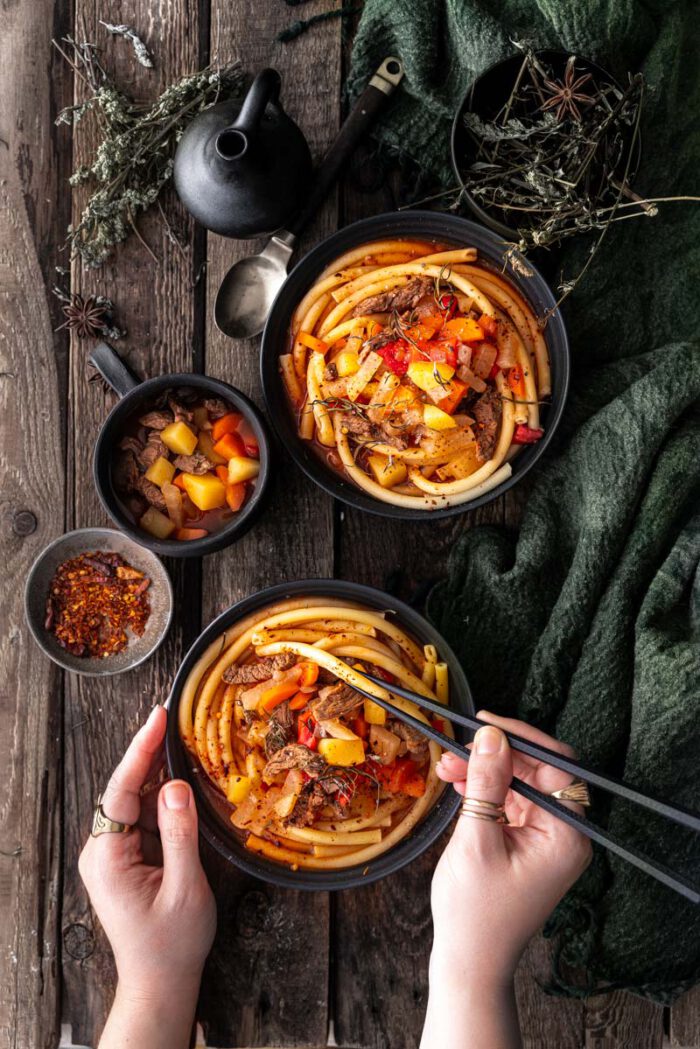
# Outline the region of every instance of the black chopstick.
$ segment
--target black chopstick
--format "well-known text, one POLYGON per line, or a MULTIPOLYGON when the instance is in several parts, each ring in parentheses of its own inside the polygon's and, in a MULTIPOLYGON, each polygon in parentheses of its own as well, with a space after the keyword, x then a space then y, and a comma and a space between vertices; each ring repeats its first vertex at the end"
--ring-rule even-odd
MULTIPOLYGON (((631 845, 623 846, 608 832, 596 826, 557 800, 513 776, 510 789, 582 833, 591 840, 604 847, 681 895, 694 904, 700 903, 700 892, 696 886, 661 863, 653 860, 631 845)), ((370 692, 353 685, 356 691, 380 705, 395 717, 419 731, 426 737, 463 759, 469 760, 469 751, 450 737, 370 692)), ((361 671, 366 678, 389 692, 394 691, 399 695, 398 688, 361 671)), ((428 708, 426 699, 416 694, 415 702, 428 708)), ((447 717, 447 709, 436 704, 440 716, 447 717)), ((477 728, 485 724, 473 718, 477 728)), ((450 720, 454 719, 454 712, 450 711, 450 720)), ((415 694, 409 693, 409 698, 415 694)))
MULTIPOLYGON (((542 761, 556 768, 570 773, 591 785, 602 789, 613 795, 635 803, 690 829, 700 832, 700 814, 686 808, 652 796, 609 775, 604 774, 579 761, 506 731, 506 736, 512 749, 542 761)), ((445 719, 474 731, 489 723, 461 714, 399 685, 391 684, 363 671, 363 676, 386 690, 404 698, 445 719)))

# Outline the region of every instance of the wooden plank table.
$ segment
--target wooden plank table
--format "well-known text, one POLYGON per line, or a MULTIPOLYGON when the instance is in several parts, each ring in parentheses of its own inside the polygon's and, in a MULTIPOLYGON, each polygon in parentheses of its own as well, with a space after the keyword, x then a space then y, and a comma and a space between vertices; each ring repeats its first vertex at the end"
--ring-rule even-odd
MULTIPOLYGON (((205 623, 234 600, 263 586, 293 578, 332 575, 408 592, 439 573, 462 530, 482 521, 517 523, 524 494, 447 522, 398 526, 339 507, 290 467, 278 471, 273 503, 262 522, 242 542, 202 563, 170 562, 179 615, 166 643, 146 666, 109 682, 60 675, 35 649, 22 622, 22 588, 29 565, 44 545, 67 528, 106 523, 92 484, 90 462, 94 439, 113 399, 88 379, 85 345, 54 331, 61 317, 52 293, 66 225, 82 200, 71 200, 66 177, 95 144, 87 127, 72 143, 69 130, 52 125, 57 111, 81 92, 49 41, 66 33, 104 41, 105 63, 135 97, 151 97, 171 80, 214 59, 240 58, 248 72, 272 63, 283 74, 283 104, 304 129, 316 159, 326 150, 342 118, 341 79, 347 56, 339 20, 326 21, 289 46, 275 42, 276 34, 299 14, 296 8, 267 0, 128 0, 119 6, 119 20, 135 25, 155 54, 156 68, 148 73, 136 64, 125 41, 106 37, 97 20, 117 18, 106 2, 35 0, 30 4, 4 4, 0 72, 0 368, 2 479, 3 612, 0 771, 0 1049, 46 1049, 57 1045, 62 1024, 76 1045, 95 1046, 115 987, 112 957, 78 878, 76 862, 97 793, 152 703, 164 699, 179 659, 205 623)), ((311 896, 264 885, 226 866, 206 848, 203 856, 219 904, 219 932, 205 975, 198 1016, 209 1046, 413 1047, 418 1044, 426 996, 430 921, 427 889, 438 848, 399 875, 359 891, 311 896)), ((72 289, 112 296, 130 333, 122 348, 142 376, 199 369, 228 380, 260 402, 256 341, 235 344, 218 334, 211 320, 212 299, 225 268, 251 247, 196 231, 171 194, 166 196, 166 214, 183 236, 184 249, 176 247, 153 216, 140 226, 158 261, 133 237, 100 272, 72 268, 72 289)), ((669 1011, 621 993, 580 1002, 550 998, 539 987, 547 975, 550 947, 537 937, 518 972, 518 1001, 525 1044, 530 1049, 659 1049, 664 1045, 700 1049, 700 998, 693 992, 669 1011)), ((331 198, 304 239, 302 251, 342 224, 387 208, 386 193, 359 194, 349 180, 331 198)), ((304 17, 328 9, 330 0, 314 0, 303 7, 304 17)))

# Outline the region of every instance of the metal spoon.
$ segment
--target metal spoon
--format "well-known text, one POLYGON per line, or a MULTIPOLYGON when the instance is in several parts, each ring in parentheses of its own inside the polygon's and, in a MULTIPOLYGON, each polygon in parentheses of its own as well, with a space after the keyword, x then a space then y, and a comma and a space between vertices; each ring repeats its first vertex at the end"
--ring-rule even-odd
POLYGON ((309 222, 314 217, 345 163, 387 99, 403 78, 403 66, 399 59, 391 57, 384 60, 353 108, 321 165, 306 205, 287 230, 281 230, 271 237, 264 249, 257 255, 245 257, 234 264, 225 275, 216 297, 214 312, 215 323, 222 332, 232 338, 253 337, 262 331, 274 299, 286 278, 289 261, 298 238, 309 222))

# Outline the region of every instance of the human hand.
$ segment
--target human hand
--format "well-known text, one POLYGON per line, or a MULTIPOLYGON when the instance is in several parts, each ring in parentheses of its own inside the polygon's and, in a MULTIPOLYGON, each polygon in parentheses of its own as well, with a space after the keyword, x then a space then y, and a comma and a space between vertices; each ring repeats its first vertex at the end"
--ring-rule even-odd
POLYGON ((213 941, 216 922, 215 902, 199 859, 196 809, 190 786, 178 780, 155 786, 141 795, 141 790, 163 766, 163 745, 167 718, 165 709, 157 706, 134 738, 110 780, 101 802, 108 818, 133 825, 135 829, 125 834, 111 833, 89 838, 80 856, 79 869, 94 908, 113 949, 119 977, 118 1000, 168 1003, 171 1011, 181 1002, 193 1012, 203 964, 213 941))
MULTIPOLYGON (((468 763, 447 752, 436 767, 439 777, 452 785, 460 795, 496 803, 504 803, 509 823, 505 825, 460 815, 452 837, 439 862, 433 881, 432 904, 435 928, 435 943, 431 965, 446 979, 457 968, 465 979, 473 969, 481 982, 503 985, 511 980, 518 961, 528 942, 590 862, 591 850, 589 839, 507 788, 514 775, 547 794, 571 783, 571 775, 511 750, 501 728, 572 757, 572 748, 521 722, 480 711, 478 717, 494 726, 478 730, 468 763)), ((581 812, 580 806, 566 803, 572 809, 581 812)))

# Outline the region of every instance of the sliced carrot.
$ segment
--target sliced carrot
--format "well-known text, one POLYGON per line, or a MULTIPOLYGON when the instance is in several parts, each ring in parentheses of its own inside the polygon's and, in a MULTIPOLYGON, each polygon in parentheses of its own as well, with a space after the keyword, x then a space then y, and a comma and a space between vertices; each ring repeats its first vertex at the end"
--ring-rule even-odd
POLYGON ((524 376, 522 370, 518 365, 509 369, 507 382, 510 389, 513 393, 516 399, 523 401, 527 399, 527 395, 524 376))
POLYGON ((172 482, 176 487, 183 491, 185 491, 183 475, 182 473, 178 473, 174 478, 172 482))
POLYGON ((268 712, 272 710, 281 703, 295 695, 298 689, 298 682, 288 681, 282 681, 263 691, 258 706, 268 712))
POLYGON ((327 343, 320 339, 319 339, 307 332, 298 332, 297 339, 303 345, 318 353, 325 355, 329 347, 327 343))
POLYGON ((234 512, 239 510, 245 501, 246 491, 246 486, 245 482, 235 484, 227 485, 226 490, 226 498, 229 508, 234 512))
POLYGON ((209 533, 206 529, 198 528, 190 528, 184 527, 176 530, 174 538, 178 540, 189 541, 206 537, 209 533))
POLYGON ((225 484, 229 483, 228 482, 228 470, 227 466, 218 465, 215 469, 216 474, 221 481, 225 484))
POLYGON ((219 441, 226 434, 235 432, 238 428, 243 418, 241 414, 237 412, 230 412, 215 421, 212 426, 212 437, 215 442, 219 441))
POLYGON ((442 399, 438 402, 438 407, 449 414, 453 414, 456 409, 463 398, 467 389, 467 385, 459 379, 452 379, 449 384, 450 390, 446 397, 442 399))
POLYGON ((299 691, 290 701, 289 706, 289 710, 295 711, 303 709, 310 699, 310 694, 299 691))
POLYGON ((496 319, 485 314, 482 314, 479 318, 477 323, 482 330, 485 336, 491 339, 495 339, 498 331, 498 323, 496 319))
POLYGON ((216 442, 214 446, 214 451, 219 455, 228 460, 236 456, 245 456, 245 446, 243 441, 238 433, 230 432, 223 435, 221 439, 216 442))
POLYGON ((301 686, 309 686, 313 684, 318 680, 319 668, 316 663, 309 661, 300 663, 302 669, 299 684, 301 686))

